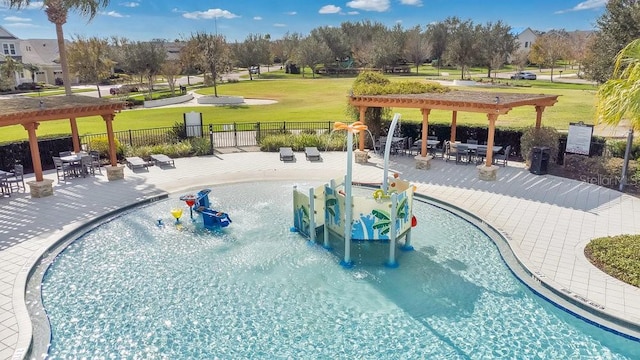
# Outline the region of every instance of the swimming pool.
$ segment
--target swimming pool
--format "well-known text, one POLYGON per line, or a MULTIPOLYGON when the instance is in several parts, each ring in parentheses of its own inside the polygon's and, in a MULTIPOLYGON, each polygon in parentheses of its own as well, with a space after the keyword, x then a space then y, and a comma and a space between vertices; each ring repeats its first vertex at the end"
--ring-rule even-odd
POLYGON ((416 251, 398 254, 399 269, 388 269, 381 265, 387 257, 388 245, 379 243, 353 245, 354 269, 346 270, 338 265, 340 256, 313 245, 289 230, 292 224, 292 183, 270 182, 216 186, 211 193, 212 206, 229 213, 234 223, 222 232, 202 231, 184 217, 182 230, 171 225, 170 208, 183 204, 176 197, 130 212, 98 227, 70 245, 49 268, 42 283, 42 297, 53 330, 49 358, 169 358, 173 359, 212 358, 419 358, 444 359, 527 358, 633 358, 640 344, 600 329, 574 317, 530 292, 507 268, 491 240, 470 223, 430 204, 418 203, 413 211, 419 222, 411 238, 416 251), (165 228, 156 227, 157 218, 165 218, 165 228))

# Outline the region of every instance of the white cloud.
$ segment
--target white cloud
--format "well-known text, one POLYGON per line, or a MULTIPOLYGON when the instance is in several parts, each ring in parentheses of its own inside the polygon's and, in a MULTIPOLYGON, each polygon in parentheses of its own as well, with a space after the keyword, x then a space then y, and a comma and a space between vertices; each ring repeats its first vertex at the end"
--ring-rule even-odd
POLYGON ((205 11, 186 12, 182 16, 189 19, 211 19, 220 18, 231 19, 239 17, 239 16, 232 13, 226 10, 218 9, 209 9, 205 11))
POLYGON ((287 27, 287 25, 285 24, 280 23, 276 23, 272 25, 275 27, 287 27))
POLYGON ((111 11, 107 12, 99 12, 99 14, 103 15, 118 18, 122 18, 127 17, 129 16, 125 16, 115 11, 111 11))
POLYGON ((319 9, 319 14, 332 14, 339 13, 341 10, 341 8, 337 6, 333 5, 326 5, 319 9))
POLYGON ((140 6, 140 3, 138 2, 123 2, 125 3, 120 3, 120 5, 125 7, 134 8, 140 6))
POLYGON ((400 1, 402 5, 418 6, 419 7, 423 5, 422 2, 422 0, 402 0, 400 1))
POLYGON ((560 14, 568 12, 588 10, 600 8, 606 6, 608 0, 587 0, 577 4, 577 5, 570 9, 556 11, 555 14, 560 14))
POLYGON ((289 11, 291 12, 287 12, 284 14, 292 16, 297 15, 297 12, 295 11, 289 11))
POLYGON ((8 23, 10 24, 6 24, 3 26, 10 28, 35 28, 40 27, 32 23, 8 23))
POLYGON ((29 18, 24 18, 13 16, 9 16, 4 18, 5 21, 14 22, 29 22, 33 20, 29 18))
POLYGON ((390 7, 390 0, 353 0, 355 1, 350 1, 346 4, 348 7, 365 11, 371 11, 382 12, 387 11, 390 7))
POLYGON ((256 16, 252 19, 258 21, 259 21, 263 19, 263 18, 259 16, 256 16))

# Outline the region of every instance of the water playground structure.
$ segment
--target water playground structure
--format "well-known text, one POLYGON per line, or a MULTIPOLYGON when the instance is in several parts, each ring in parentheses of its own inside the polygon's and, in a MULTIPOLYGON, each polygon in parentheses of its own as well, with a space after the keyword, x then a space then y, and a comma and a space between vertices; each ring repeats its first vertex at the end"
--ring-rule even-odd
MULTIPOLYGON (((344 258, 340 263, 346 267, 354 266, 351 257, 351 241, 384 241, 389 243, 389 256, 385 266, 397 268, 396 253, 396 245, 400 239, 404 238, 404 242, 400 249, 409 251, 414 249, 411 245, 411 228, 417 225, 417 221, 412 212, 415 187, 407 181, 400 179, 398 175, 388 176, 388 161, 392 138, 388 137, 385 150, 384 171, 382 186, 374 191, 368 196, 352 196, 352 162, 353 134, 367 129, 366 125, 356 122, 350 125, 335 123, 334 130, 347 130, 347 173, 343 179, 332 179, 328 184, 309 189, 308 194, 293 187, 294 226, 292 230, 297 231, 314 243, 320 230, 324 236, 323 247, 330 249, 329 238, 331 234, 344 240, 344 258)), ((399 119, 399 114, 395 114, 389 132, 393 131, 399 119)))
MULTIPOLYGON (((220 211, 211 208, 209 198, 210 189, 202 189, 196 195, 190 194, 184 195, 180 197, 180 200, 185 201, 190 210, 190 217, 194 222, 194 212, 200 217, 205 228, 213 230, 226 227, 230 225, 232 221, 227 213, 220 211)), ((172 216, 176 219, 176 224, 179 224, 182 213, 182 209, 178 208, 171 209, 172 216)), ((161 221, 159 221, 159 225, 161 225, 161 221)))

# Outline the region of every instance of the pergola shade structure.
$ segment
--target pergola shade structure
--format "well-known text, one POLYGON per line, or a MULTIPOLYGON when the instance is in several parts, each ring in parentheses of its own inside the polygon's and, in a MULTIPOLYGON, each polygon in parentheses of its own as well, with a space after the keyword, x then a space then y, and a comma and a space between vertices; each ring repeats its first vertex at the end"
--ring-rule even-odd
MULTIPOLYGON (((493 146, 495 130, 495 124, 498 116, 506 114, 515 107, 526 106, 534 106, 536 111, 536 121, 535 126, 540 128, 542 120, 542 113, 546 107, 554 105, 557 101, 558 95, 489 92, 452 90, 444 93, 403 94, 375 95, 353 95, 348 99, 351 105, 359 108, 360 121, 365 122, 365 113, 367 108, 374 107, 416 108, 421 110, 423 116, 422 123, 422 134, 421 157, 427 157, 428 118, 431 110, 447 110, 452 111, 452 120, 451 141, 455 141, 456 116, 458 111, 482 113, 487 114, 489 125, 487 143, 486 167, 491 167, 493 160, 493 146)), ((364 134, 360 134, 360 150, 364 151, 364 134)))
POLYGON ((41 122, 54 120, 69 119, 74 151, 77 152, 81 150, 79 142, 78 131, 76 119, 81 117, 100 116, 105 120, 109 146, 110 162, 113 167, 117 165, 116 151, 112 123, 116 113, 125 107, 125 103, 104 99, 85 96, 52 96, 40 98, 17 97, 0 101, 0 127, 15 125, 22 125, 28 133, 29 142, 35 177, 37 182, 43 181, 42 166, 39 151, 36 130, 41 122))

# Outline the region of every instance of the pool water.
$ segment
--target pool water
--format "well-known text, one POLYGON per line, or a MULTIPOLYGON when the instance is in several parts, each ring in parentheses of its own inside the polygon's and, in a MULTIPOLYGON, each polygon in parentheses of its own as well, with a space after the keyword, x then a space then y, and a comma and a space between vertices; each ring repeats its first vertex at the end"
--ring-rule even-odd
POLYGON ((354 269, 346 270, 339 266, 340 257, 292 232, 292 183, 267 182, 214 187, 211 194, 212 207, 229 213, 233 223, 221 232, 208 231, 189 221, 186 207, 181 230, 172 224, 170 209, 182 205, 177 196, 128 213, 91 231, 69 246, 49 268, 42 283, 42 297, 52 327, 51 359, 83 358, 108 359, 211 359, 215 358, 312 359, 356 358, 361 359, 474 359, 503 358, 576 359, 580 358, 629 359, 637 356, 640 344, 602 330, 572 316, 530 292, 509 271, 491 240, 474 226, 448 212, 425 203, 416 203, 414 213, 419 220, 411 238, 416 251, 398 253, 399 269, 389 269, 382 266, 388 252, 387 243, 354 244, 354 269), (155 226, 159 218, 164 219, 166 227, 155 226))

